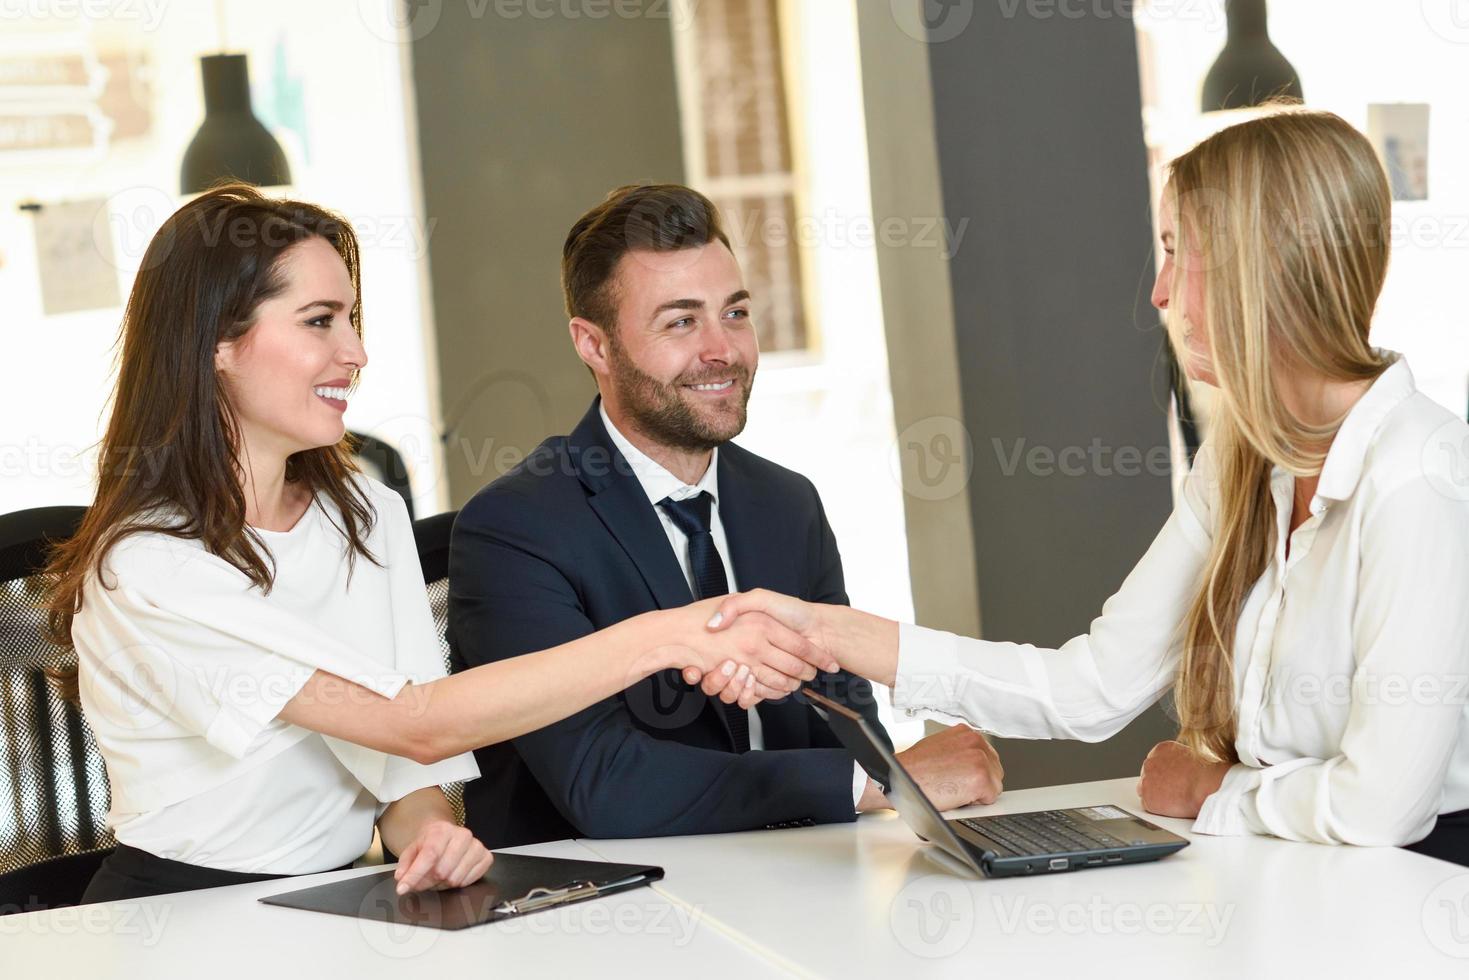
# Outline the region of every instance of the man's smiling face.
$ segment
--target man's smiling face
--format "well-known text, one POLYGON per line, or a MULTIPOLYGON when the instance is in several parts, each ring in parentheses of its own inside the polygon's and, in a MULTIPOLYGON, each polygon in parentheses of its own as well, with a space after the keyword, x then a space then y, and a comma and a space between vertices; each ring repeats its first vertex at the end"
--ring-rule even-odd
POLYGON ((758 343, 750 315, 750 300, 736 259, 723 243, 717 241, 693 248, 664 252, 639 249, 623 254, 611 280, 618 320, 606 330, 611 391, 609 397, 644 434, 669 447, 689 451, 709 450, 739 435, 746 423, 746 408, 758 362, 758 343))

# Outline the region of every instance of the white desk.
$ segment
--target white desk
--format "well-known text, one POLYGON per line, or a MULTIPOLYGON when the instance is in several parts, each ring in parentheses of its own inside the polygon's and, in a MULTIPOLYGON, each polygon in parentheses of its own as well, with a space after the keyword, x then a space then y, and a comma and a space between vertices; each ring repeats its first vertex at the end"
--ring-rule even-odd
MULTIPOLYGON (((866 815, 855 824, 713 836, 638 840, 558 842, 513 850, 542 855, 654 863, 666 868, 666 879, 652 887, 517 920, 455 932, 408 928, 262 905, 259 896, 381 869, 365 869, 75 909, 0 917, 0 964, 14 977, 202 977, 208 980, 279 980, 300 975, 346 980, 379 977, 692 977, 702 980, 739 976, 912 977, 1160 977, 1168 980, 1294 976, 1346 980, 1366 976, 1400 980, 1469 976, 1469 870, 1391 848, 1335 848, 1259 838, 1192 838, 1193 845, 1157 863, 1015 879, 965 879, 946 874, 894 814, 866 815)), ((1000 803, 968 812, 992 813, 1109 803, 1142 813, 1130 779, 1006 793, 1000 803)), ((1187 821, 1155 820, 1186 835, 1187 821)))
MULTIPOLYGON (((683 975, 705 979, 767 975, 780 972, 708 920, 646 888, 506 922, 455 931, 408 927, 265 905, 256 898, 384 869, 380 866, 115 903, 0 917, 0 976, 29 978, 237 980, 368 980, 372 978, 463 980, 483 977, 558 980, 575 977, 683 975)), ((586 859, 586 851, 572 841, 509 850, 546 856, 586 859)))
MULTIPOLYGON (((657 862, 668 875, 654 888, 718 921, 794 973, 816 976, 1009 978, 1034 976, 1159 978, 1252 977, 1386 978, 1469 977, 1469 869, 1392 848, 1327 847, 1259 837, 1215 838, 1188 835, 1189 821, 1148 818, 1193 840, 1191 846, 1158 862, 1027 878, 973 880, 953 877, 922 855, 927 848, 890 812, 843 825, 719 836, 580 842, 605 860, 657 862)), ((975 815, 1111 803, 1143 815, 1133 778, 1004 793, 996 804, 955 813, 975 815)))

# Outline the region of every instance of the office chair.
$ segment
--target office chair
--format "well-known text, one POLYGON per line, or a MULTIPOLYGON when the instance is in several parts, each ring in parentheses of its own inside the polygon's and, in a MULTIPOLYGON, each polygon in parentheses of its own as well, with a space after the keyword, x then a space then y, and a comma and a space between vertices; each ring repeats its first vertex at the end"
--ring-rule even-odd
POLYGON ((354 456, 367 474, 395 491, 404 499, 410 520, 414 519, 414 505, 410 477, 403 457, 394 447, 372 435, 355 432, 348 432, 355 445, 354 456))
POLYGON ((0 805, 9 811, 0 824, 0 914, 77 904, 94 872, 115 844, 105 820, 110 800, 104 764, 91 731, 78 709, 58 698, 42 669, 76 665, 74 651, 50 643, 44 636, 45 622, 40 577, 50 545, 74 535, 87 509, 78 505, 32 509, 0 516, 0 805))
MULTIPOLYGON (((414 536, 439 643, 439 649, 447 671, 452 671, 447 633, 447 613, 449 592, 448 567, 451 532, 457 511, 450 511, 415 521, 413 525, 414 536)), ((462 782, 453 782, 442 787, 454 810, 457 821, 462 825, 464 821, 463 794, 462 782)))

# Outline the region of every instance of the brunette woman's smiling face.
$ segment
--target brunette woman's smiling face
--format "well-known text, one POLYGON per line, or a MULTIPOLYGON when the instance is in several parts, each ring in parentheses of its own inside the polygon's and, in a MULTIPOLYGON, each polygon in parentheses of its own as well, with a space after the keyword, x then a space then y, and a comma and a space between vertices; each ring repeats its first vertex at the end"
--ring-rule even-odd
POLYGON ((278 294, 259 303, 251 327, 238 339, 219 344, 215 362, 251 452, 278 454, 283 458, 300 451, 337 444, 345 433, 346 392, 355 372, 367 364, 367 355, 350 317, 358 298, 346 265, 329 241, 313 236, 290 248, 278 261, 285 286, 278 294))

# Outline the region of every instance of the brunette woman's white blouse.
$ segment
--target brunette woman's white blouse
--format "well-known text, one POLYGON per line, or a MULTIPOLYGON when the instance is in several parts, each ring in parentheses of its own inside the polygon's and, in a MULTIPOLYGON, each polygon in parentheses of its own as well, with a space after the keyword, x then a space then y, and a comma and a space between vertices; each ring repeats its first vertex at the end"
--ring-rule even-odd
POLYGON ((312 732, 275 717, 318 668, 392 698, 406 682, 424 683, 445 674, 406 507, 398 495, 374 480, 359 477, 378 516, 364 543, 382 566, 357 556, 349 575, 337 508, 322 494, 289 532, 259 531, 275 562, 274 587, 265 595, 240 572, 193 541, 150 532, 126 537, 107 555, 101 583, 93 576, 73 625, 83 707, 106 763, 112 799, 109 821, 120 841, 162 857, 230 871, 287 874, 319 872, 352 862, 369 848, 376 818, 388 803, 420 788, 479 776, 470 753, 428 766, 312 732))
MULTIPOLYGON (((1306 523, 1290 533, 1294 479, 1277 467, 1270 481, 1278 525, 1274 552, 1243 606, 1236 635, 1237 763, 1203 807, 1192 829, 1208 835, 1255 833, 1323 843, 1403 845, 1426 837, 1439 814, 1469 807, 1469 426, 1416 390, 1410 370, 1400 356, 1351 409, 1330 449, 1306 523)), ((1180 656, 1179 626, 1199 583, 1214 528, 1217 491, 1206 441, 1170 519, 1088 632, 1054 650, 974 639, 903 625, 894 705, 903 710, 957 717, 1003 737, 1103 740, 1114 734, 1172 686, 1180 656)))

